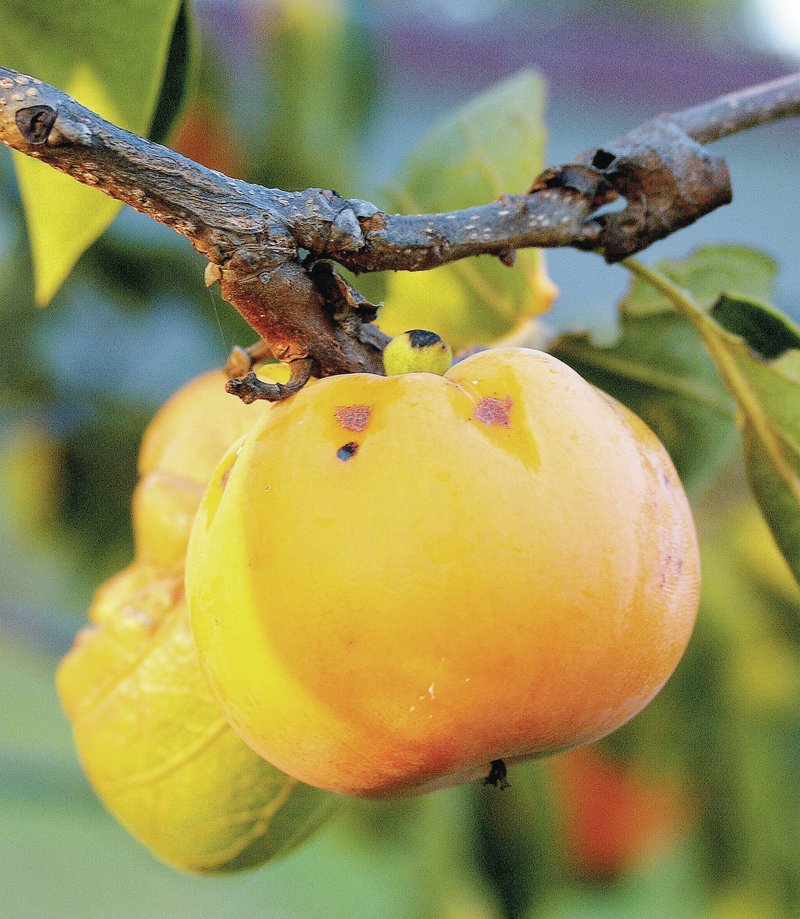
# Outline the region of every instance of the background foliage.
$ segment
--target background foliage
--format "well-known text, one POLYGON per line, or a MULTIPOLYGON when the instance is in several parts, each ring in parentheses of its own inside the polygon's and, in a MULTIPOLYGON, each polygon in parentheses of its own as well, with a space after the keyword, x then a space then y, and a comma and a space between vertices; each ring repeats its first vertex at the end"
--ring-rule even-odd
MULTIPOLYGON (((796 767, 800 750, 800 596, 749 495, 737 446, 734 404, 685 319, 638 281, 624 298, 617 323, 614 302, 628 286, 624 271, 577 252, 547 255, 562 300, 533 328, 518 324, 547 305, 532 283, 538 264, 512 273, 492 262, 487 282, 479 262, 434 285, 436 304, 462 310, 466 291, 494 294, 476 332, 466 311, 451 335, 556 334, 554 352, 644 416, 667 444, 691 492, 701 534, 705 585, 697 633, 672 682, 645 712, 601 746, 515 770, 507 793, 469 786, 398 804, 355 804, 290 858, 254 873, 224 879, 186 878, 159 864, 103 812, 80 773, 53 686, 53 668, 83 620, 94 586, 128 561, 131 551, 129 511, 138 439, 155 406, 193 373, 222 362, 232 344, 251 341, 237 315, 202 285, 202 261, 177 236, 127 212, 81 256, 117 210, 49 170, 15 180, 9 156, 0 157, 0 419, 0 627, 0 771, 0 883, 8 917, 178 916, 393 917, 789 917, 800 914, 799 798, 796 767), (24 223, 31 232, 36 291, 24 223), (45 311, 32 304, 55 296, 45 311)), ((779 72, 783 65, 736 46, 735 66, 722 66, 720 48, 733 50, 740 3, 682 3, 665 19, 664 4, 622 3, 598 23, 593 5, 485 4, 423 4, 275 2, 263 6, 199 3, 195 27, 186 3, 62 4, 42 18, 39 4, 15 0, 0 11, 0 62, 50 80, 129 128, 165 137, 177 121, 170 143, 210 166, 274 187, 327 186, 402 209, 449 207, 523 186, 544 161, 560 161, 657 112, 779 72), (529 71, 475 106, 487 116, 489 138, 464 147, 452 106, 480 88, 539 63, 550 81, 547 105, 541 78, 529 71), (503 117, 516 112, 520 141, 497 152, 503 117), (550 127, 552 153, 545 155, 541 114, 550 127), (60 17, 71 25, 54 40, 51 23, 60 17), (589 35, 593 55, 579 56, 589 35)), ((719 145, 732 164, 737 203, 646 253, 708 308, 723 289, 746 302, 771 301, 796 318, 800 278, 784 226, 796 224, 798 183, 771 179, 796 174, 797 137, 780 126, 719 145)), ((786 431, 797 422, 792 351, 770 356, 788 393, 776 420, 786 431)), ((365 294, 393 302, 407 278, 361 278, 365 294)), ((765 313, 751 328, 731 328, 724 302, 716 308, 721 334, 757 337, 765 313)), ((750 360, 732 337, 738 361, 750 360)))

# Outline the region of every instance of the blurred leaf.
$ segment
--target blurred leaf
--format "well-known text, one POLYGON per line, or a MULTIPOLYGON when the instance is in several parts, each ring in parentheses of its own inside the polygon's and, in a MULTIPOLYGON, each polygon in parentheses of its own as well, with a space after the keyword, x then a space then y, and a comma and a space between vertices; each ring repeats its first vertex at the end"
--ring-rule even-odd
POLYGON ((421 839, 419 835, 409 844, 422 846, 426 854, 425 860, 432 868, 430 884, 433 904, 429 914, 444 919, 499 919, 503 914, 498 898, 492 889, 485 864, 478 856, 476 835, 478 823, 474 805, 475 795, 492 794, 493 789, 486 789, 479 785, 472 784, 447 789, 425 797, 427 823, 421 839))
POLYGON ((794 604, 800 614, 800 588, 792 575, 785 559, 778 549, 762 515, 754 502, 749 502, 741 508, 732 525, 733 546, 737 554, 737 567, 742 566, 753 581, 762 587, 768 594, 773 606, 781 604, 794 604))
MULTIPOLYGON (((546 133, 542 122, 546 87, 536 71, 527 70, 471 100, 434 128, 410 155, 387 189, 390 205, 405 213, 443 212, 490 202, 504 193, 521 193, 543 168, 546 133)), ((392 336, 414 328, 425 328, 440 334, 456 351, 472 344, 486 344, 512 332, 521 322, 548 309, 556 291, 544 272, 541 254, 535 250, 521 250, 513 268, 506 267, 495 257, 472 258, 426 272, 397 272, 389 275, 386 299, 378 319, 380 327, 392 336)))
POLYGON ((525 919, 640 919, 692 919, 707 915, 704 909, 706 899, 696 863, 688 849, 673 852, 669 858, 654 860, 639 871, 614 884, 569 888, 553 891, 547 904, 525 913, 525 919))
MULTIPOLYGON (((772 298, 777 267, 773 260, 763 253, 746 247, 731 245, 710 245, 698 248, 688 259, 662 261, 656 266, 660 272, 682 288, 690 292, 697 303, 707 310, 715 303, 722 292, 731 291, 758 299, 772 298)), ((674 311, 671 302, 650 284, 638 277, 633 277, 629 292, 620 304, 622 313, 639 317, 660 313, 670 313, 674 311)))
POLYGON ((290 189, 317 186, 337 189, 344 193, 358 180, 358 194, 364 194, 363 177, 359 177, 355 167, 358 153, 358 138, 373 100, 377 76, 374 50, 369 46, 363 20, 349 15, 348 0, 275 0, 268 5, 267 40, 268 109, 263 119, 269 133, 261 143, 263 166, 256 173, 256 180, 265 185, 290 189))
MULTIPOLYGON (((115 124, 140 134, 148 134, 158 102, 177 22, 182 23, 171 60, 169 84, 165 90, 169 109, 179 110, 178 98, 185 90, 184 76, 189 61, 179 61, 181 47, 187 50, 188 44, 180 39, 181 29, 186 33, 186 13, 178 15, 187 0, 87 0, 79 4, 58 0, 48 4, 46 12, 38 0, 6 0, 0 8, 0 59, 8 66, 54 85, 115 124)), ((14 154, 31 243, 36 277, 36 301, 42 305, 50 300, 84 250, 102 233, 122 206, 95 189, 89 188, 44 164, 21 154, 14 154)), ((157 128, 167 131, 169 120, 163 112, 157 128)))
POLYGON ((540 761, 514 766, 509 775, 510 787, 500 792, 489 787, 473 786, 473 793, 480 820, 482 850, 479 855, 481 865, 496 887, 508 915, 519 916, 526 910, 542 903, 565 875, 566 853, 558 824, 557 796, 552 774, 540 761))
POLYGON ((754 300, 724 295, 710 313, 715 320, 708 327, 719 348, 717 363, 740 407, 742 433, 748 478, 765 517, 796 578, 800 581, 800 349, 793 347, 784 350, 773 360, 766 360, 758 352, 766 349, 775 354, 773 345, 780 341, 796 344, 800 341, 800 333, 789 320, 773 309, 754 300), (736 329, 740 335, 728 330, 736 329))
POLYGON ((0 462, 3 470, 0 476, 0 482, 5 486, 6 496, 3 509, 8 516, 11 526, 24 537, 35 538, 40 534, 47 533, 52 527, 53 508, 58 504, 62 485, 63 469, 63 459, 58 441, 42 422, 29 418, 8 424, 0 438, 0 462))
MULTIPOLYGON (((629 407, 647 422, 666 446, 686 487, 698 487, 713 470, 721 451, 732 437, 733 407, 713 364, 689 322, 675 312, 668 300, 637 278, 620 306, 618 341, 606 347, 595 342, 589 333, 569 333, 559 336, 548 350, 578 371, 581 375, 629 407)), ((706 247, 684 261, 664 263, 658 267, 704 303, 718 297, 720 290, 733 283, 761 290, 770 288, 775 267, 758 253, 736 247, 706 247)))
POLYGON ((195 81, 198 55, 198 42, 190 0, 180 0, 180 6, 178 10, 173 29, 157 104, 153 114, 148 137, 159 143, 166 143, 182 117, 195 81))
MULTIPOLYGON (((670 734, 661 734, 662 745, 677 748, 688 763, 693 788, 701 794, 701 856, 717 888, 737 888, 762 904, 757 916, 792 917, 800 915, 800 869, 795 841, 800 789, 795 779, 799 725, 796 687, 800 672, 800 593, 776 603, 775 594, 751 576, 750 564, 754 555, 763 576, 760 552, 778 553, 764 526, 736 505, 718 521, 714 538, 706 541, 703 554, 703 601, 697 629, 685 661, 665 689, 668 694, 677 690, 670 734)), ((713 502, 718 506, 730 500, 730 482, 713 502)), ((768 564, 767 578, 771 581, 772 563, 768 564)), ((720 911, 719 916, 737 915, 720 911)))

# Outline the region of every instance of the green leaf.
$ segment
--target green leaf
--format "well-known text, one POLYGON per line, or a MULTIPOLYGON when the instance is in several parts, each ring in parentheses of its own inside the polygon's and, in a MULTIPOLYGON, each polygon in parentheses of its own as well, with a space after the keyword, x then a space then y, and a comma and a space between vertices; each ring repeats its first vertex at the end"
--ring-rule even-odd
MULTIPOLYGON (((188 47, 187 12, 179 13, 187 0, 86 0, 78 4, 62 0, 53 0, 46 8, 37 0, 5 0, 0 9, 0 58, 4 65, 37 77, 65 91, 111 122, 139 134, 148 134, 157 107, 168 60, 172 48, 171 80, 166 91, 171 109, 178 110, 177 98, 185 91, 186 58, 181 68, 178 58, 188 47), (179 29, 175 45, 176 23, 182 23, 183 40, 179 29)), ((15 160, 32 248, 37 303, 45 304, 51 299, 85 249, 100 235, 119 211, 121 204, 37 161, 16 153, 15 160)), ((157 127, 166 132, 169 119, 162 115, 157 127)))
POLYGON ((152 119, 149 137, 159 143, 166 144, 183 114, 197 77, 198 55, 198 38, 191 7, 189 0, 181 0, 174 26, 158 101, 152 119))
POLYGON ((796 578, 800 581, 800 346, 800 334, 794 325, 774 309, 751 299, 722 296, 711 312, 710 332, 714 337, 717 363, 739 405, 746 466, 750 484, 773 534, 796 578), (767 350, 774 355, 780 342, 793 344, 772 360, 765 359, 760 352, 767 350), (742 334, 736 334, 728 329, 737 329, 742 334))
POLYGON ((267 132, 258 145, 261 151, 255 179, 268 187, 305 188, 311 185, 337 189, 342 192, 356 185, 362 194, 365 177, 357 168, 363 143, 362 136, 374 98, 372 87, 378 83, 380 70, 369 39, 369 30, 361 16, 354 15, 352 5, 341 1, 320 3, 315 0, 273 0, 267 26, 265 71, 269 117, 253 120, 252 128, 263 122, 267 132), (320 69, 320 62, 324 62, 324 76, 320 69))
POLYGON ((718 323, 728 331, 740 336, 746 340, 749 346, 767 360, 777 358, 787 350, 800 348, 800 329, 788 318, 768 304, 729 296, 722 296, 713 306, 711 313, 718 323))
MULTIPOLYGON (((435 128, 411 154, 388 188, 390 206, 407 213, 443 212, 487 203, 505 193, 520 193, 544 167, 545 130, 542 122, 545 94, 543 81, 537 72, 528 69, 465 104, 435 128)), ((399 272, 389 275, 385 304, 379 316, 379 325, 392 336, 414 328, 425 328, 440 334, 455 350, 474 344, 489 343, 514 330, 523 320, 547 310, 556 291, 543 270, 541 254, 534 250, 518 251, 516 265, 510 269, 491 256, 465 260, 426 272, 399 272)))
MULTIPOLYGON (((697 249, 689 258, 662 262, 656 266, 659 271, 680 287, 690 292, 697 303, 704 308, 710 308, 717 300, 722 291, 731 291, 753 298, 766 300, 772 296, 776 271, 776 264, 765 254, 745 247, 732 245, 711 245, 697 249)), ((629 291, 621 304, 622 311, 633 315, 642 316, 673 311, 673 306, 667 297, 640 278, 634 277, 629 291)))

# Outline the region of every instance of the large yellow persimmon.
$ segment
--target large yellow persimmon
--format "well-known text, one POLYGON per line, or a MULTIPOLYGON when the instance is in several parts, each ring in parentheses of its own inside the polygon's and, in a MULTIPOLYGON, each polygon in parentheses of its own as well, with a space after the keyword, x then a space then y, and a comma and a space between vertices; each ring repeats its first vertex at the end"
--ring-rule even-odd
POLYGON ((218 468, 195 519, 187 559, 187 594, 199 659, 232 725, 258 753, 282 770, 312 785, 362 797, 413 794, 487 775, 494 760, 512 763, 579 745, 613 731, 647 704, 673 671, 689 639, 698 607, 699 569, 694 525, 684 492, 663 446, 640 420, 550 355, 523 349, 483 351, 455 365, 442 377, 419 372, 387 378, 357 374, 326 378, 264 413, 240 446, 230 451, 218 468))

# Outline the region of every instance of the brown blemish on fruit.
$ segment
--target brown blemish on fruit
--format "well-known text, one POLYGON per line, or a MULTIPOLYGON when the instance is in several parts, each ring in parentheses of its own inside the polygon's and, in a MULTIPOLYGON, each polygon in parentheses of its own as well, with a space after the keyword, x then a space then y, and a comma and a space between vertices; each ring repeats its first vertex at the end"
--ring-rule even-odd
POLYGON ((359 446, 356 442, 351 441, 343 445, 337 452, 337 457, 344 462, 348 461, 358 452, 359 446))
POLYGON ((659 587, 664 588, 668 580, 672 579, 677 580, 681 573, 683 566, 683 557, 680 555, 667 554, 661 569, 659 577, 659 587))
POLYGON ((340 426, 346 430, 357 432, 363 431, 368 426, 371 410, 371 406, 365 405, 352 405, 348 406, 339 406, 335 411, 335 416, 340 426))
POLYGON ((513 402, 511 398, 507 396, 502 399, 488 396, 481 399, 474 410, 473 414, 476 419, 486 424, 503 427, 510 428, 510 413, 513 406, 513 402))

